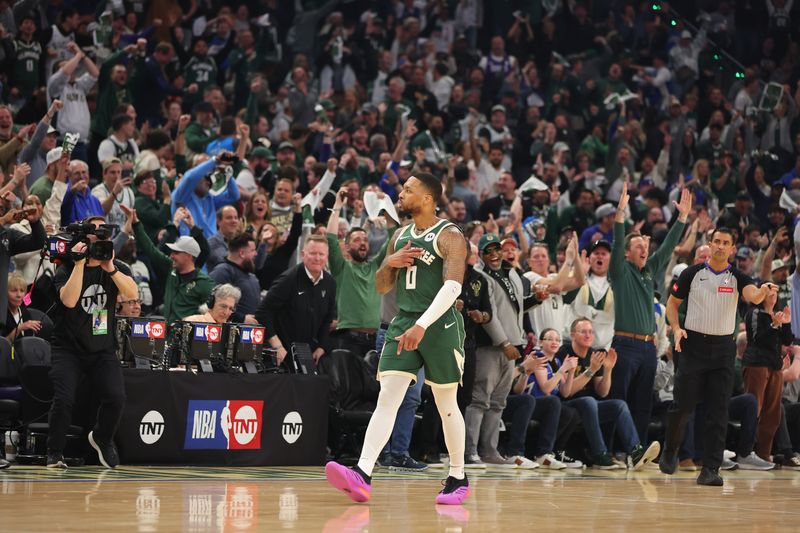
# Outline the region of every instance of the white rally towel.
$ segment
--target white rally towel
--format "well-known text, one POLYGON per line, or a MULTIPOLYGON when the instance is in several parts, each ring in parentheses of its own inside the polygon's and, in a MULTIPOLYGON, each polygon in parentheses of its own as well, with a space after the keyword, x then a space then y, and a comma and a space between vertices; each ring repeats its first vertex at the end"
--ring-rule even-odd
POLYGON ((321 201, 328 193, 335 178, 335 172, 331 172, 327 169, 321 180, 301 201, 301 207, 310 206, 312 213, 314 212, 321 201))
POLYGON ((791 212, 791 213, 795 213, 798 204, 791 198, 787 192, 787 189, 784 189, 779 199, 779 205, 783 208, 791 212))
POLYGON ((549 186, 542 181, 533 175, 529 179, 524 182, 519 188, 520 191, 523 192, 530 190, 539 191, 545 191, 549 190, 549 186))
POLYGON ((383 198, 379 198, 377 193, 373 191, 364 192, 364 197, 363 199, 368 218, 373 219, 377 218, 382 210, 399 224, 400 220, 394 205, 388 195, 383 195, 383 198))

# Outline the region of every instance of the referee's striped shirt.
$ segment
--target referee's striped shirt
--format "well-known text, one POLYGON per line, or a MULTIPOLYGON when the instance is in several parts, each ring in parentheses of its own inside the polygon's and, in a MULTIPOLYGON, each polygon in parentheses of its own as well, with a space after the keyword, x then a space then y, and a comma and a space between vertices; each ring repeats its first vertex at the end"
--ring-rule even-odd
POLYGON ((682 300, 687 300, 687 308, 684 329, 709 335, 724 336, 733 335, 736 327, 736 317, 738 301, 744 287, 754 284, 753 279, 730 265, 725 269, 717 273, 706 262, 686 268, 671 288, 671 295, 682 300))

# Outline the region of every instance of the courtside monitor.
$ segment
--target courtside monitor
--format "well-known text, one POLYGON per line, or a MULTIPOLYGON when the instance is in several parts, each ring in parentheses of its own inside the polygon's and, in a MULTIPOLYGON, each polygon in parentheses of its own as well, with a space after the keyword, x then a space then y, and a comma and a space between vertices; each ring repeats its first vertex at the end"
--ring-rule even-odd
POLYGON ((229 356, 228 335, 229 324, 206 323, 196 322, 184 322, 183 327, 182 352, 181 357, 182 361, 187 364, 198 363, 204 372, 211 371, 212 367, 218 370, 223 370, 227 368, 231 359, 229 356))
POLYGON ((234 364, 240 366, 245 373, 256 373, 257 369, 256 365, 261 364, 263 355, 265 339, 265 327, 242 324, 231 324, 228 338, 230 347, 232 350, 234 364))
POLYGON ((129 317, 118 317, 117 322, 117 330, 119 353, 120 360, 138 368, 150 368, 152 364, 163 364, 165 355, 166 341, 166 322, 147 318, 129 317))

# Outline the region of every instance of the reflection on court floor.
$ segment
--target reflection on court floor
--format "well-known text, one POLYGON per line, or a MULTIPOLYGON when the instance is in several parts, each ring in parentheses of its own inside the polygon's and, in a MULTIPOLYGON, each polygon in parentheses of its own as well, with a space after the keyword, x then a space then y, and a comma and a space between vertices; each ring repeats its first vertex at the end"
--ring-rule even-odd
POLYGON ((37 467, 16 467, 0 473, 0 531, 35 532, 60 529, 110 532, 135 531, 144 533, 161 531, 216 532, 285 529, 296 531, 469 531, 512 530, 601 529, 620 531, 650 531, 655 527, 684 531, 701 527, 705 531, 749 529, 795 530, 800 518, 797 497, 800 492, 800 473, 788 471, 762 472, 735 472, 727 475, 725 488, 698 487, 689 473, 669 479, 654 468, 635 473, 582 471, 540 472, 493 471, 471 476, 473 493, 464 507, 436 506, 433 501, 445 472, 441 470, 415 474, 376 473, 371 503, 357 506, 327 486, 321 468, 239 468, 121 467, 114 471, 91 467, 55 471, 37 467))

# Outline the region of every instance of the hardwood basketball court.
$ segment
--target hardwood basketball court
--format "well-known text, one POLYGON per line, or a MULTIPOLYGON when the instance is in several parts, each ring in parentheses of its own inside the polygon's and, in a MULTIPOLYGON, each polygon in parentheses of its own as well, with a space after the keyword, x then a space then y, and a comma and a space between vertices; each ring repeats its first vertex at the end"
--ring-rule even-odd
POLYGON ((726 485, 722 488, 698 487, 691 473, 682 473, 670 479, 651 468, 636 473, 583 470, 516 472, 491 471, 470 475, 473 491, 465 507, 435 506, 433 500, 445 471, 433 470, 420 474, 398 474, 376 471, 371 503, 355 504, 326 484, 322 467, 273 468, 121 467, 113 471, 91 466, 60 471, 18 466, 0 473, 0 531, 16 532, 73 531, 111 532, 204 531, 269 531, 280 530, 340 532, 379 531, 625 531, 798 531, 800 527, 800 473, 784 470, 769 472, 738 471, 724 474, 726 485))

